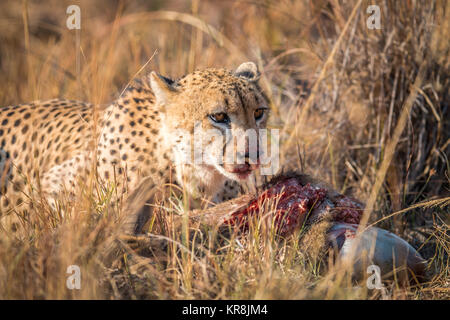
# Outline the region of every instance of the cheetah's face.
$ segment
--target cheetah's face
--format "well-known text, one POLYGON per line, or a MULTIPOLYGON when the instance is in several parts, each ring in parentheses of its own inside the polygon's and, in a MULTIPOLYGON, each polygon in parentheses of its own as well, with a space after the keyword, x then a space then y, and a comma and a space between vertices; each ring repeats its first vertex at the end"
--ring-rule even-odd
POLYGON ((259 167, 259 157, 262 153, 259 142, 260 130, 265 128, 269 111, 268 102, 257 83, 259 76, 256 65, 250 61, 241 65, 234 73, 223 69, 209 69, 192 73, 174 82, 152 73, 151 78, 151 84, 158 103, 162 108, 166 124, 174 138, 173 143, 177 152, 188 154, 187 159, 196 166, 218 172, 229 179, 238 180, 247 179, 252 171, 259 167))

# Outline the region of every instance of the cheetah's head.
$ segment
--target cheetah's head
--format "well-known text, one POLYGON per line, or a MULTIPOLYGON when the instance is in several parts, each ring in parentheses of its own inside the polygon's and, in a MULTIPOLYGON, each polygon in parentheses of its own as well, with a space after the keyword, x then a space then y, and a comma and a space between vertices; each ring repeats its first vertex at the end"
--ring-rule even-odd
POLYGON ((269 110, 268 100, 258 85, 259 73, 256 66, 253 62, 246 62, 239 66, 234 72, 223 69, 209 69, 194 72, 174 81, 158 75, 153 72, 150 76, 151 87, 164 116, 163 121, 175 150, 176 157, 178 162, 183 161, 199 170, 199 174, 210 175, 219 174, 224 177, 238 181, 247 179, 253 170, 259 167, 259 158, 263 151, 260 147, 259 139, 261 132, 266 126, 269 110))

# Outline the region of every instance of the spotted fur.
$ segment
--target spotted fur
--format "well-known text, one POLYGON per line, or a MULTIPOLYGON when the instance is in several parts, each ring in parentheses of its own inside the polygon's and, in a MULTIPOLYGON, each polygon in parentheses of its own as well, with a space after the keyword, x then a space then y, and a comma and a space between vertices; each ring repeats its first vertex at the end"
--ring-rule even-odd
MULTIPOLYGON (((256 109, 268 106, 268 101, 257 84, 258 73, 254 63, 244 63, 234 72, 223 69, 208 69, 191 73, 175 81, 153 73, 133 83, 117 100, 107 106, 98 106, 78 101, 58 99, 0 108, 0 212, 3 217, 12 212, 18 213, 24 217, 28 214, 34 195, 42 195, 50 202, 63 191, 74 192, 91 174, 104 183, 114 183, 122 194, 134 190, 144 177, 151 177, 156 184, 174 183, 187 188, 194 197, 203 197, 219 202, 234 197, 239 191, 238 182, 243 182, 235 174, 227 171, 223 166, 212 163, 198 165, 182 163, 177 157, 179 150, 187 147, 179 134, 180 130, 192 134, 196 123, 200 123, 204 129, 214 129, 224 133, 225 127, 211 121, 211 114, 222 112, 230 116, 230 122, 226 127, 231 130, 265 127, 267 116, 257 122, 253 116, 256 109)), ((227 146, 205 135, 205 148, 214 148, 221 151, 227 146)))

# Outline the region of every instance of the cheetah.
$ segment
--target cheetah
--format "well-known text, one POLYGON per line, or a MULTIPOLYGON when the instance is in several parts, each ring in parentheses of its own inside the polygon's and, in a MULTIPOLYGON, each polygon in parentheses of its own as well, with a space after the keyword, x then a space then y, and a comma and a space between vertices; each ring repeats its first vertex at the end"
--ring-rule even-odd
POLYGON ((63 191, 72 191, 94 171, 98 179, 105 183, 112 182, 126 194, 134 190, 144 178, 150 177, 155 186, 168 183, 173 183, 185 189, 194 199, 203 198, 215 203, 234 198, 239 193, 239 184, 249 180, 259 165, 260 145, 250 143, 244 132, 250 129, 258 130, 266 127, 269 110, 268 99, 258 83, 260 74, 254 62, 245 62, 234 71, 211 68, 194 72, 173 80, 153 72, 141 78, 135 79, 115 102, 104 106, 96 106, 89 103, 58 99, 0 108, 0 214, 4 217, 14 211, 24 218, 30 211, 32 193, 38 193, 50 202, 63 191), (227 153, 242 161, 224 162, 224 154, 230 150, 234 150, 227 153), (204 152, 199 162, 193 155, 193 149, 204 152), (235 144, 244 146, 240 151, 235 148, 235 144), (195 145, 199 136, 201 141, 195 145))

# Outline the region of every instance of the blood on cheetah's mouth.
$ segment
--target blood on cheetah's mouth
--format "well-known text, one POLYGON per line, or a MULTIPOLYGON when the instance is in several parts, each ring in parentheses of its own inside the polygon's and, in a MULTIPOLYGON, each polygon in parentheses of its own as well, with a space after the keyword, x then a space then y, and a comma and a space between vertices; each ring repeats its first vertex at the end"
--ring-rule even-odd
POLYGON ((230 165, 224 164, 224 168, 227 172, 235 174, 238 178, 243 180, 247 178, 251 173, 251 172, 255 170, 259 167, 259 163, 255 164, 243 163, 245 164, 230 165))

